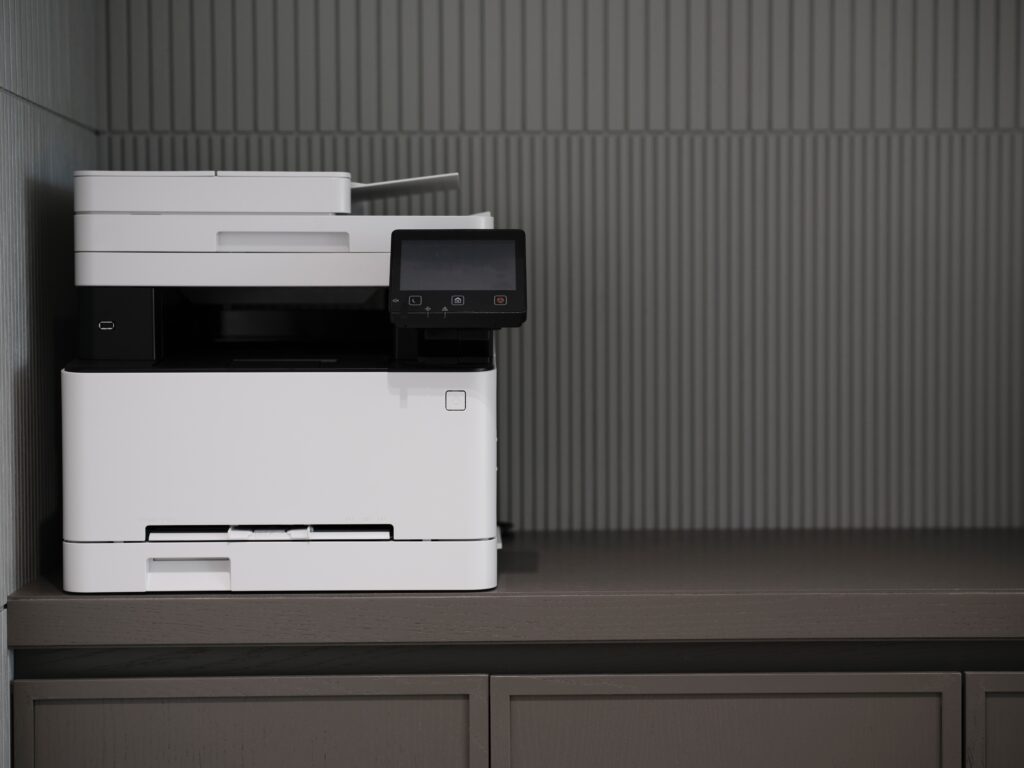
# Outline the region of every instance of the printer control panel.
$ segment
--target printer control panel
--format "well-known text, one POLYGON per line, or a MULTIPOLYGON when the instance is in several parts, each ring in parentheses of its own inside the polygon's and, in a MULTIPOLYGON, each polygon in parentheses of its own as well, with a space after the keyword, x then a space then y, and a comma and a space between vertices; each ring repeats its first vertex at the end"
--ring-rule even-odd
POLYGON ((395 230, 392 235, 390 275, 388 302, 392 323, 398 327, 415 328, 490 329, 521 326, 526 318, 525 236, 523 230, 395 230))

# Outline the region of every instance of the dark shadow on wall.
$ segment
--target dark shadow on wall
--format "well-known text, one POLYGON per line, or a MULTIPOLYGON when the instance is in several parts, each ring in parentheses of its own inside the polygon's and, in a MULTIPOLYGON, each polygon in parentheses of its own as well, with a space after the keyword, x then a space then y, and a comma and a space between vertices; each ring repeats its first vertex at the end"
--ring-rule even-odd
POLYGON ((20 579, 58 570, 60 561, 61 495, 60 370, 74 354, 74 322, 75 314, 73 224, 73 195, 70 177, 65 187, 28 179, 25 188, 26 273, 24 297, 27 325, 25 356, 14 380, 15 491, 14 562, 20 579))

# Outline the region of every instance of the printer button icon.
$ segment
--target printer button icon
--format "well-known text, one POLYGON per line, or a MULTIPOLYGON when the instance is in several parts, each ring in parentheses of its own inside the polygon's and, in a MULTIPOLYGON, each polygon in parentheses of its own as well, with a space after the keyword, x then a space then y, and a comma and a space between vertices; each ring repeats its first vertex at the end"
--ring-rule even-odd
POLYGON ((408 298, 408 302, 409 306, 422 306, 422 295, 410 295, 408 298))
POLYGON ((445 408, 449 411, 466 411, 466 391, 462 390, 448 390, 445 394, 445 408))
POLYGON ((453 306, 465 306, 465 297, 462 295, 452 295, 450 298, 450 304, 453 306))

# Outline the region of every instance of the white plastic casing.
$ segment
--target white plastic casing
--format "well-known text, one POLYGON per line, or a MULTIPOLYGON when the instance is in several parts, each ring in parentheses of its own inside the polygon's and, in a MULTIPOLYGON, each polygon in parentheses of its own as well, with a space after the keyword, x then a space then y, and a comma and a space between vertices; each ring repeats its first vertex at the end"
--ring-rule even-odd
POLYGON ((348 172, 313 172, 309 173, 226 171, 141 172, 137 171, 77 171, 74 179, 75 213, 278 213, 345 214, 351 211, 351 178, 348 172))
POLYGON ((63 543, 64 589, 70 592, 89 593, 222 591, 246 592, 331 591, 456 591, 493 589, 497 582, 497 547, 494 539, 458 541, 387 541, 223 542, 63 543))
POLYGON ((387 286, 389 278, 391 233, 396 229, 492 229, 494 220, 488 212, 463 216, 374 216, 175 214, 148 215, 128 214, 79 214, 75 216, 76 286, 387 286))
MULTIPOLYGON (((64 588, 71 592, 369 590, 472 590, 493 588, 497 581, 495 372, 324 371, 300 372, 63 372, 64 588), (151 526, 274 526, 282 538, 158 540, 146 533, 151 526), (342 540, 350 534, 331 534, 333 540, 288 537, 316 525, 393 525, 393 540, 342 540), (453 392, 465 392, 466 410, 447 410, 453 392)), ((349 216, 352 199, 450 189, 454 174, 363 185, 353 184, 348 173, 160 172, 76 172, 76 284, 82 286, 385 286, 389 283, 391 233, 394 229, 493 228, 489 213, 466 216, 349 216)))
POLYGON ((154 560, 228 558, 228 573, 218 582, 183 566, 179 585, 162 570, 156 589, 227 588, 232 590, 483 589, 496 585, 496 413, 495 370, 475 372, 62 372, 63 405, 65 589, 75 592, 142 591, 152 587, 154 560), (394 541, 283 541, 147 542, 147 526, 301 526, 316 525, 393 525, 394 541), (446 410, 447 391, 465 391, 466 410, 446 410))

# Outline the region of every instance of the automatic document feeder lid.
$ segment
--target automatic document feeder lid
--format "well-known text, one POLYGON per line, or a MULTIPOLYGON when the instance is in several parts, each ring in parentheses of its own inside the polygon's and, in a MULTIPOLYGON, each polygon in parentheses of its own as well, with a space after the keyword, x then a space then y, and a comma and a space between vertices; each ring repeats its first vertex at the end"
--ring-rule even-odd
POLYGON ((74 180, 76 213, 272 213, 341 214, 350 212, 351 178, 348 172, 310 173, 241 172, 211 171, 165 172, 77 171, 74 180))
POLYGON ((353 202, 454 189, 458 184, 458 173, 450 173, 371 183, 352 182, 348 172, 267 172, 206 170, 199 171, 76 171, 74 181, 76 214, 134 213, 143 214, 350 214, 353 202))

